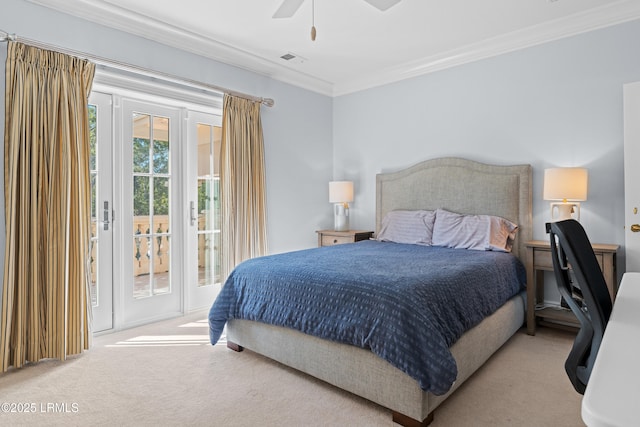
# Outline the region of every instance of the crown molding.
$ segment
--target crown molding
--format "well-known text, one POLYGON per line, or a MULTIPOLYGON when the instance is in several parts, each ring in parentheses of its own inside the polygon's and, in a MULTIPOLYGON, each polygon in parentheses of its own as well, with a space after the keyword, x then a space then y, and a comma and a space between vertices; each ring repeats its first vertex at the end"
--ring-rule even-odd
POLYGON ((350 81, 332 83, 292 69, 237 48, 169 24, 113 5, 100 0, 27 0, 27 1, 96 23, 142 37, 286 83, 328 96, 340 96, 407 79, 510 52, 633 20, 640 19, 640 3, 636 0, 621 0, 610 4, 478 42, 452 50, 360 76, 350 81))
POLYGON ((288 84, 332 97, 333 84, 305 73, 293 70, 275 62, 267 60, 240 49, 172 25, 99 0, 75 0, 71 2, 67 0, 26 0, 32 3, 42 6, 95 23, 141 37, 229 65, 281 81, 288 84))
POLYGON ((612 4, 526 28, 468 45, 436 55, 423 58, 363 76, 348 82, 339 82, 334 85, 333 96, 339 96, 396 82, 414 77, 519 50, 587 32, 635 20, 640 19, 640 2, 627 0, 623 0, 612 4))

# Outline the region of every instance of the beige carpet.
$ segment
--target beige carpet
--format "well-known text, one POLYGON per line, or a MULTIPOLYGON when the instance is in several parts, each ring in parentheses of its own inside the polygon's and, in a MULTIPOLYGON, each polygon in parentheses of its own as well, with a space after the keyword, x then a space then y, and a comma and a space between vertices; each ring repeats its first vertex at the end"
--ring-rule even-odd
MULTIPOLYGON (((213 347, 207 343, 206 312, 95 338, 92 350, 65 362, 46 361, 0 375, 0 425, 158 426, 393 426, 389 412, 383 408, 249 352, 234 353, 221 344, 213 347)), ((563 370, 563 364, 573 339, 572 334, 541 327, 534 338, 520 331, 479 371, 436 411, 432 427, 497 426, 583 426, 580 416, 581 396, 574 392, 563 370)))

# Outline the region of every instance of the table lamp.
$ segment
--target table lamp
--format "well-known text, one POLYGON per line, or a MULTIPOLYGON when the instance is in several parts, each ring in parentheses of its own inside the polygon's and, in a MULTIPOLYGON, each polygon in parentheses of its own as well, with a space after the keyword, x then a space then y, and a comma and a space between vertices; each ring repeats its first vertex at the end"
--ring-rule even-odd
POLYGON ((544 200, 559 201, 550 203, 551 217, 551 221, 559 221, 573 218, 580 221, 580 201, 587 201, 588 173, 586 168, 571 167, 569 168, 555 168, 545 169, 544 178, 544 185, 543 196, 544 200))
POLYGON ((334 203, 334 231, 349 231, 349 202, 352 202, 354 197, 354 189, 353 182, 349 181, 333 181, 329 183, 329 198, 330 203, 334 203))

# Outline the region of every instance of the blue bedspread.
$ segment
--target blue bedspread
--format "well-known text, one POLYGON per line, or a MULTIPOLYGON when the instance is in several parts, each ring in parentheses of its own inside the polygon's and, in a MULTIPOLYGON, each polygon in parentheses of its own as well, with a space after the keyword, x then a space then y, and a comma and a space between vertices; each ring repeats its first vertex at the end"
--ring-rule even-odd
POLYGON ((227 280, 209 313, 210 339, 213 345, 218 341, 228 319, 246 319, 295 329, 314 336, 369 349, 416 380, 421 388, 438 395, 446 393, 457 377, 457 367, 449 348, 461 335, 522 290, 526 281, 523 264, 512 254, 370 241, 311 249, 251 259, 238 265, 227 280))

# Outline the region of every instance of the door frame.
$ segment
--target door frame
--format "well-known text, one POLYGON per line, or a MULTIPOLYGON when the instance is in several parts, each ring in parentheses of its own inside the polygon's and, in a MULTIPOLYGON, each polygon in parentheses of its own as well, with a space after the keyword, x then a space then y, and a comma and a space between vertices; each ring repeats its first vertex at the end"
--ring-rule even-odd
MULTIPOLYGON (((122 142, 122 104, 125 99, 134 99, 138 101, 161 105, 180 110, 179 123, 180 129, 179 136, 181 141, 188 141, 186 121, 190 112, 200 112, 222 117, 223 94, 191 85, 187 82, 167 81, 142 75, 133 75, 125 71, 121 73, 115 69, 97 69, 93 83, 92 91, 109 94, 112 99, 113 144, 112 153, 113 159, 122 159, 122 144, 116 142, 116 137, 122 142)), ((127 322, 123 310, 124 291, 116 284, 121 282, 123 273, 120 267, 115 267, 117 261, 120 266, 131 260, 123 260, 123 251, 117 249, 128 243, 128 239, 122 238, 126 234, 121 230, 123 226, 121 221, 123 185, 122 174, 123 165, 113 163, 112 207, 114 214, 112 221, 114 269, 113 273, 112 290, 113 318, 112 329, 103 332, 112 332, 160 319, 146 319, 135 322, 127 322)), ((177 234, 189 235, 190 229, 189 224, 187 191, 182 191, 185 184, 183 180, 177 196, 184 209, 179 209, 179 218, 175 219, 177 234)), ((182 315, 194 309, 192 304, 186 302, 189 297, 186 281, 182 288, 180 310, 166 314, 163 318, 182 315)), ((187 157, 184 153, 184 148, 180 148, 177 160, 181 172, 187 169, 187 157)), ((187 250, 181 254, 177 253, 173 257, 179 257, 183 266, 188 256, 187 250)), ((183 270, 178 280, 185 280, 186 275, 183 270)))
POLYGON ((640 171, 637 166, 640 156, 640 82, 624 84, 623 90, 624 106, 624 155, 625 217, 625 258, 626 266, 625 271, 640 272, 640 232, 633 232, 630 226, 640 224, 640 171))

